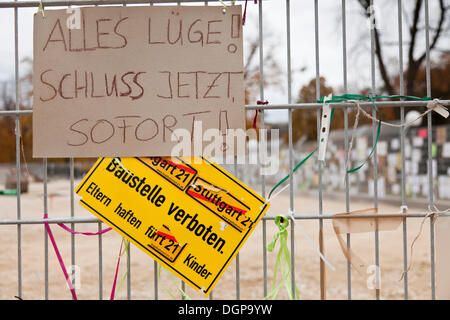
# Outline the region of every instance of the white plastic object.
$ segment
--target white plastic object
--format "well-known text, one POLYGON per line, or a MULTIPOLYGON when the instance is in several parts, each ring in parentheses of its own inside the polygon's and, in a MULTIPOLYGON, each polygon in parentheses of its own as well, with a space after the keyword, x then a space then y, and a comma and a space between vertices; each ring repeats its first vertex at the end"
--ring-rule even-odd
POLYGON ((327 100, 331 100, 332 98, 332 94, 330 94, 326 97, 324 97, 324 104, 322 108, 321 127, 320 132, 319 147, 319 151, 318 160, 321 161, 325 161, 325 157, 329 132, 330 122, 331 110, 330 105, 326 103, 327 100))

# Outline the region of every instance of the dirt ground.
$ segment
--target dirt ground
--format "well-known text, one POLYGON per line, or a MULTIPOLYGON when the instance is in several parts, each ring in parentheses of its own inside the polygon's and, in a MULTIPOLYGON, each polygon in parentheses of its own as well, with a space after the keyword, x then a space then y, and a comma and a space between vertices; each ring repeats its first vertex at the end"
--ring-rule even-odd
MULTIPOLYGON (((44 225, 23 225, 21 229, 22 235, 22 267, 23 299, 44 299, 45 264, 44 225)), ((381 299, 403 299, 403 283, 400 279, 403 268, 402 225, 394 231, 380 231, 380 253, 381 299)), ((263 288, 263 247, 262 221, 240 252, 240 299, 262 299, 264 295, 263 288)), ((78 235, 75 244, 75 263, 79 268, 79 287, 77 293, 79 299, 99 299, 99 274, 98 237, 78 235)), ((297 229, 295 236, 295 276, 301 299, 320 299, 319 258, 306 239, 297 229)), ((0 299, 13 299, 18 293, 18 266, 17 225, 0 225, 0 299)), ((327 299, 347 299, 347 264, 339 245, 330 220, 324 220, 325 256, 336 269, 326 268, 326 287, 327 299)), ((409 299, 427 299, 431 298, 430 277, 430 254, 429 221, 425 222, 423 231, 414 248, 414 262, 408 278, 409 299)), ((131 244, 131 299, 154 299, 154 263, 150 257, 131 244)), ((118 234, 113 231, 103 235, 103 299, 109 299, 121 238, 118 234)), ((70 217, 70 184, 68 180, 55 180, 48 183, 49 203, 49 217, 70 217)), ((52 247, 49 241, 48 253, 49 259, 49 299, 70 299, 71 297, 52 247)), ((22 219, 40 219, 43 215, 43 183, 31 183, 30 192, 21 196, 22 219)), ((353 251, 369 264, 375 264, 374 233, 352 234, 351 243, 353 251)), ((213 299, 236 299, 236 265, 234 260, 213 291, 213 299)), ((373 276, 373 272, 362 277, 352 270, 352 299, 373 299, 375 293, 367 284, 373 276)), ((70 234, 53 224, 52 229, 66 265, 71 265, 70 234)), ((315 214, 318 210, 318 197, 295 197, 296 214, 315 214)), ((0 196, 1 220, 17 219, 15 196, 0 196)), ((159 281, 159 299, 171 299, 168 290, 180 297, 167 272, 162 271, 159 281)), ((289 205, 288 191, 274 199, 268 215, 286 214, 289 205)), ((329 200, 324 193, 323 213, 330 214, 345 211, 345 202, 338 200, 329 200)), ((298 222, 313 240, 318 243, 318 221, 302 220, 298 222)), ((422 218, 410 218, 407 223, 408 249, 419 229, 422 218)), ((267 253, 268 265, 268 290, 272 287, 273 266, 276 256, 276 252, 267 253)), ((77 224, 76 231, 97 232, 98 224, 77 224)), ((394 213, 399 211, 399 207, 380 203, 380 213, 394 213)), ((271 242, 276 229, 273 221, 267 221, 267 243, 271 242)), ((372 203, 351 201, 351 210, 373 207, 372 203)), ((75 202, 75 216, 80 217, 90 217, 90 213, 75 202)), ((117 292, 116 299, 127 299, 127 282, 117 292)), ((186 286, 188 295, 193 299, 204 299, 203 295, 186 286)), ((123 277, 126 270, 126 259, 122 259, 118 277, 123 277)), ((425 202, 422 208, 409 208, 410 213, 427 210, 425 202)), ((286 291, 282 290, 277 298, 287 299, 286 291)))

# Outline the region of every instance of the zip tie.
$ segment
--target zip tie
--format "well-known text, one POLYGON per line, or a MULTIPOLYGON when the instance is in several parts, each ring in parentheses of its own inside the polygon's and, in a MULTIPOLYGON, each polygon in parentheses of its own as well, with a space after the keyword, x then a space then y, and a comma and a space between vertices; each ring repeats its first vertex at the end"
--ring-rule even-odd
POLYGON ((441 103, 439 99, 433 99, 427 103, 427 108, 428 108, 436 112, 445 118, 448 118, 449 114, 449 112, 447 108, 441 103))
POLYGON ((296 227, 300 230, 302 234, 309 243, 310 245, 313 249, 319 256, 328 266, 331 270, 335 271, 335 267, 329 262, 317 248, 312 240, 307 234, 301 226, 299 222, 298 224, 294 217, 293 211, 289 210, 288 212, 288 216, 293 222, 296 227))

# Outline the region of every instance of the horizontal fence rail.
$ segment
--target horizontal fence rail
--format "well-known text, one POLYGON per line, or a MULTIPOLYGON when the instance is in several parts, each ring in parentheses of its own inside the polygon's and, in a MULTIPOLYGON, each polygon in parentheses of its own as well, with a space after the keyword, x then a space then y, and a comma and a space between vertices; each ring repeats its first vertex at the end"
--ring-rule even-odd
MULTIPOLYGON (((292 217, 296 220, 304 220, 337 219, 376 218, 422 218, 427 217, 431 214, 427 213, 387 214, 366 214, 364 215, 356 214, 341 216, 343 215, 325 214, 320 215, 312 214, 303 214, 293 214, 292 217)), ((44 222, 48 222, 50 224, 73 223, 98 223, 102 221, 97 218, 47 218, 49 219, 19 220, 0 220, 0 225, 32 224, 44 224, 44 222)), ((276 216, 272 215, 267 215, 262 218, 264 220, 275 220, 276 216)), ((450 213, 443 213, 438 216, 450 216, 450 213)))

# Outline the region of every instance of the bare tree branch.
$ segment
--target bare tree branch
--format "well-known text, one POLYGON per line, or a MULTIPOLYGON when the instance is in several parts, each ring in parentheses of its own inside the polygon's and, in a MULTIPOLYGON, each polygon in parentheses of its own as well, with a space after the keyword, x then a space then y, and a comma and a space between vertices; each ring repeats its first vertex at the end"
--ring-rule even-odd
POLYGON ((367 18, 373 18, 373 25, 372 27, 374 31, 375 48, 375 52, 377 59, 380 73, 384 83, 385 90, 390 94, 394 94, 394 90, 392 85, 390 79, 383 57, 381 44, 380 37, 378 30, 376 27, 376 21, 372 11, 368 10, 370 6, 370 2, 366 0, 359 0, 359 2, 364 9, 365 10, 365 14, 367 18))
MULTIPOLYGON (((444 6, 443 0, 439 1, 441 11, 439 20, 437 28, 432 28, 435 29, 435 33, 429 48, 430 50, 434 49, 441 34, 444 22, 446 18, 446 13, 447 7, 444 6)), ((422 55, 419 57, 417 61, 419 65, 422 63, 426 56, 426 51, 424 51, 422 55)))
MULTIPOLYGON (((406 87, 406 91, 408 95, 414 95, 414 81, 416 77, 421 65, 426 57, 426 49, 418 59, 414 59, 414 51, 416 43, 416 38, 418 31, 418 19, 419 19, 422 0, 417 0, 415 9, 414 14, 414 22, 413 26, 410 30, 411 37, 408 58, 408 68, 406 76, 407 85, 406 87)), ((434 49, 441 35, 446 17, 446 13, 447 9, 445 5, 443 0, 439 0, 440 10, 440 15, 439 22, 430 45, 430 51, 434 49)))

